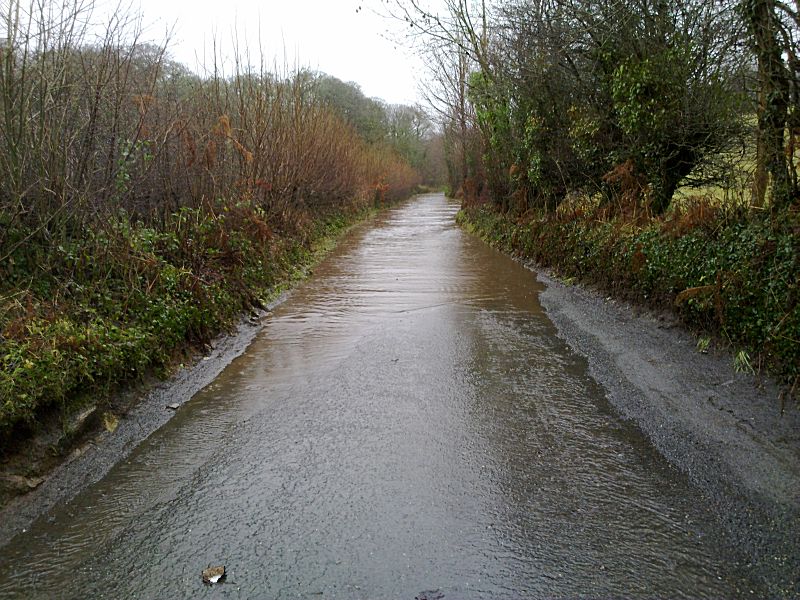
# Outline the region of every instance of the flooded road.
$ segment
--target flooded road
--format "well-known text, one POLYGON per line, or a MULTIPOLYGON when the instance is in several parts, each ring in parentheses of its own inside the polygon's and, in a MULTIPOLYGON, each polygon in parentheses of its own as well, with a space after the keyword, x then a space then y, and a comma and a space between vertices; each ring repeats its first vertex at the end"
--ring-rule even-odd
POLYGON ((412 599, 423 594, 444 599, 602 596, 719 598, 759 594, 709 515, 698 492, 654 451, 635 427, 620 420, 608 406, 601 388, 587 375, 585 362, 568 350, 538 304, 535 275, 456 228, 453 218, 458 207, 438 195, 425 195, 381 215, 377 221, 354 231, 274 313, 250 349, 102 480, 65 505, 47 514, 0 552, 0 598, 285 598, 412 599), (199 572, 211 563, 227 565, 227 583, 205 589, 199 572))

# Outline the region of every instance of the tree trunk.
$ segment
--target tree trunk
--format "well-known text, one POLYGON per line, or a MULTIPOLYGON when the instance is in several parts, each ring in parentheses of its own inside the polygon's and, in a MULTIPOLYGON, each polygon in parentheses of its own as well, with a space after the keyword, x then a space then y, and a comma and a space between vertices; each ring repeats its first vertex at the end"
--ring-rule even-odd
MULTIPOLYGON (((761 209, 764 205, 767 187, 769 182, 767 167, 765 145, 762 131, 759 126, 756 130, 756 163, 751 191, 751 205, 761 209)), ((765 109, 766 103, 763 89, 760 89, 758 95, 759 99, 758 112, 760 115, 765 109)))
POLYGON ((742 10, 748 25, 758 65, 760 95, 765 99, 759 109, 758 122, 759 136, 763 149, 763 158, 764 164, 771 177, 772 207, 776 210, 787 206, 791 200, 791 189, 787 162, 784 150, 784 137, 788 111, 790 87, 788 73, 778 41, 778 23, 775 11, 775 0, 742 0, 742 10))
POLYGON ((468 174, 468 136, 467 113, 467 83, 468 71, 467 58, 461 50, 459 53, 459 67, 458 80, 459 88, 458 92, 459 108, 459 119, 461 142, 461 177, 460 185, 465 197, 467 192, 466 185, 468 174))
POLYGON ((687 147, 674 149, 674 151, 662 162, 658 179, 653 186, 653 198, 651 204, 651 209, 654 215, 663 214, 669 206, 676 191, 681 181, 690 174, 697 162, 697 156, 695 152, 687 147))

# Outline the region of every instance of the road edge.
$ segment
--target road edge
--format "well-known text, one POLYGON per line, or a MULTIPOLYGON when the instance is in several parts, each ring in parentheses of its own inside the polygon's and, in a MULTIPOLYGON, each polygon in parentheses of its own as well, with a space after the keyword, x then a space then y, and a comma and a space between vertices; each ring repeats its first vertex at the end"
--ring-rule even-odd
POLYGON ((587 361, 589 373, 605 390, 609 401, 622 417, 635 423, 661 454, 689 478, 710 505, 734 543, 743 549, 765 581, 781 581, 772 591, 777 596, 794 596, 800 593, 800 410, 792 405, 781 415, 778 386, 773 379, 734 372, 733 358, 726 349, 714 349, 706 355, 697 350, 696 341, 672 315, 658 313, 608 297, 595 289, 564 284, 551 272, 522 261, 545 287, 538 298, 562 339, 587 361))

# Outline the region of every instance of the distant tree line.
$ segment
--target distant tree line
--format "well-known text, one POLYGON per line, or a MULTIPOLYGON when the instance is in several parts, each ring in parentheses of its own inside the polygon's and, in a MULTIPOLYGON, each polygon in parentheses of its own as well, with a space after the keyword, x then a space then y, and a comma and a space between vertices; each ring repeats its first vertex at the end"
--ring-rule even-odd
POLYGON ((344 82, 333 76, 325 74, 306 73, 315 95, 344 119, 369 144, 387 144, 421 174, 423 182, 428 185, 439 185, 443 182, 441 136, 427 112, 421 106, 397 105, 388 104, 380 99, 365 96, 358 84, 353 82, 344 82))

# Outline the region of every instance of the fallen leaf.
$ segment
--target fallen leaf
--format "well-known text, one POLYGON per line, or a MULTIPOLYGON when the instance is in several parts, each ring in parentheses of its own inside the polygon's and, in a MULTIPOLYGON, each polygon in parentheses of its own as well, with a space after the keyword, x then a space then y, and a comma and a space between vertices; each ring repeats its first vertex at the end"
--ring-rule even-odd
POLYGON ((103 414, 103 424, 105 428, 108 432, 113 433, 116 429, 118 427, 119 421, 118 417, 112 413, 107 412, 103 414))

